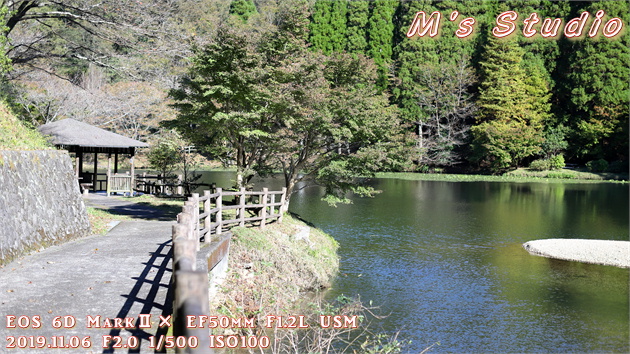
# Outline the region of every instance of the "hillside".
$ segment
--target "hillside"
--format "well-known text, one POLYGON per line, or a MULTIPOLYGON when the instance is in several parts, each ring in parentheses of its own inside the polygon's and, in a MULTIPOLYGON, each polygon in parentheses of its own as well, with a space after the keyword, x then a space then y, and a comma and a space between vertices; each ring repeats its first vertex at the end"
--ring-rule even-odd
POLYGON ((16 118, 6 105, 4 102, 0 102, 0 150, 35 150, 50 149, 51 147, 43 136, 33 129, 26 127, 23 122, 16 118))

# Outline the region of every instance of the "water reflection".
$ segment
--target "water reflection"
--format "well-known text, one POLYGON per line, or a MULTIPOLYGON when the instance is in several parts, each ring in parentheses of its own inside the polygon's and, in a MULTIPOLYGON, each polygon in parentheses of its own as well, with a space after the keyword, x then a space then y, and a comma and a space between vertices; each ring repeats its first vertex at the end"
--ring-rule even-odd
MULTIPOLYGON (((628 352, 628 270, 547 259, 529 255, 520 244, 533 239, 559 238, 628 239, 628 186, 616 184, 571 184, 414 181, 383 179, 373 181, 374 186, 384 192, 372 199, 353 198, 354 204, 332 208, 320 201, 321 189, 309 188, 292 197, 291 210, 333 235, 340 242, 341 272, 329 296, 360 294, 363 300, 380 304, 384 313, 392 314, 379 323, 388 331, 402 330, 401 337, 414 340, 409 352, 418 352, 437 341, 441 342, 434 352, 628 352)), ((282 181, 273 179, 271 188, 279 188, 282 181)))

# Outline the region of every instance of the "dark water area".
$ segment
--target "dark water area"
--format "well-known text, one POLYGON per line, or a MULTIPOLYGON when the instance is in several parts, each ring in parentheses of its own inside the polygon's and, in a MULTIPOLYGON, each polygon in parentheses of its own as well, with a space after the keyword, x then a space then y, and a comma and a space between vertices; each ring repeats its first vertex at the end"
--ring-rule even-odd
MULTIPOLYGON (((332 235, 340 243, 341 273, 327 296, 359 295, 363 301, 379 305, 382 313, 390 316, 375 323, 388 333, 400 332, 399 338, 412 341, 407 352, 416 353, 437 342, 433 352, 629 352, 629 270, 548 259, 529 255, 520 245, 526 241, 548 238, 574 238, 628 240, 629 222, 628 184, 589 184, 415 181, 391 179, 375 179, 372 183, 381 193, 374 198, 353 198, 353 204, 333 208, 320 201, 322 191, 318 188, 307 188, 293 195, 290 210, 332 235)), ((232 174, 213 172, 203 178, 228 188, 232 174)), ((282 185, 281 180, 257 181, 276 190, 282 185)))

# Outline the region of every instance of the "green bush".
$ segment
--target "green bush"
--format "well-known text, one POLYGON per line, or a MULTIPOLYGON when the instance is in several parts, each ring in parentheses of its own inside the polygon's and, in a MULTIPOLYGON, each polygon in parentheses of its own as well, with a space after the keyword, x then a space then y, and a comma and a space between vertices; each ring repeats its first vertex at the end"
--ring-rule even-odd
POLYGON ((608 167, 608 163, 607 161, 603 159, 598 159, 600 160, 595 160, 589 161, 586 165, 587 169, 591 172, 604 172, 608 167))
POLYGON ((543 159, 538 159, 540 160, 535 160, 531 162, 529 168, 532 170, 538 171, 542 171, 549 170, 551 166, 549 160, 543 159))
POLYGON ((560 155, 554 155, 547 159, 541 159, 532 161, 529 168, 536 171, 543 171, 550 170, 561 169, 565 167, 565 161, 563 155, 559 154, 560 155))
POLYGON ((563 155, 558 154, 560 155, 554 155, 549 158, 549 165, 550 169, 561 169, 565 167, 565 161, 563 155))

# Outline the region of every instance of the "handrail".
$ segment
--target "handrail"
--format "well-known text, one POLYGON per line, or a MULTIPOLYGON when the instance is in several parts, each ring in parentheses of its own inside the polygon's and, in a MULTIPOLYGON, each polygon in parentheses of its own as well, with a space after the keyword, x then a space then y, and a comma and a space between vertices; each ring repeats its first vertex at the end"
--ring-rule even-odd
POLYGON ((208 190, 204 191, 203 197, 194 192, 187 202, 194 207, 196 204, 196 230, 200 238, 206 236, 206 234, 221 234, 225 225, 237 223, 241 226, 245 226, 245 222, 251 222, 260 221, 259 227, 263 228, 271 220, 275 219, 282 223, 282 214, 280 210, 286 197, 286 187, 279 191, 269 191, 267 187, 260 191, 247 191, 244 187, 237 191, 225 191, 221 188, 216 188, 216 192, 212 193, 208 190), (237 210, 237 219, 222 220, 224 210, 237 210), (223 196, 236 196, 235 201, 238 200, 238 204, 234 205, 224 205, 223 196), (247 210, 253 210, 257 216, 250 217, 246 217, 247 210), (199 209, 200 202, 203 206, 203 210, 199 209), (203 229, 199 226, 203 222, 203 229), (278 202, 276 196, 280 196, 278 202), (249 196, 249 203, 246 202, 249 196))
POLYGON ((211 235, 222 235, 225 225, 237 223, 242 226, 245 222, 260 221, 259 227, 263 228, 268 223, 268 219, 274 219, 282 223, 282 215, 281 208, 286 196, 286 187, 279 191, 270 191, 266 188, 259 192, 246 191, 244 187, 237 192, 223 192, 221 188, 217 188, 215 193, 206 190, 202 196, 195 192, 185 203, 181 212, 177 217, 177 224, 173 225, 172 231, 173 243, 173 269, 172 284, 174 288, 173 307, 173 334, 177 337, 182 336, 186 338, 186 343, 192 343, 189 339, 196 338, 197 343, 196 347, 177 348, 178 352, 195 353, 205 353, 210 346, 209 339, 209 327, 189 328, 186 324, 186 316, 200 316, 209 314, 209 282, 208 271, 196 270, 197 254, 201 247, 201 242, 208 244, 211 240, 211 235), (228 220, 222 220, 222 210, 234 209, 238 210, 236 219, 228 220), (226 195, 238 197, 239 204, 232 206, 223 206, 223 199, 226 195), (260 216, 246 218, 245 214, 247 209, 254 209, 258 211, 260 216), (279 201, 275 201, 277 194, 281 196, 279 201), (245 202, 249 195, 249 204, 245 202), (205 228, 200 229, 201 222, 205 228), (202 211, 200 205, 204 205, 202 211))

